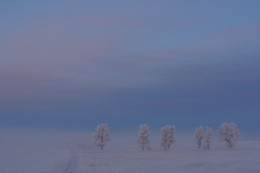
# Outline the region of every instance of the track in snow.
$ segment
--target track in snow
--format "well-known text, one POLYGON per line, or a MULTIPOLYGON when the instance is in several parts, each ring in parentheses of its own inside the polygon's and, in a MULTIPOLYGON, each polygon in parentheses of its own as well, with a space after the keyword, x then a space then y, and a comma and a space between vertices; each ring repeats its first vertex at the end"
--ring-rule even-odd
POLYGON ((56 164, 55 165, 54 172, 61 173, 84 173, 81 171, 80 162, 79 152, 78 149, 76 147, 68 146, 68 156, 64 159, 58 162, 60 163, 56 164))

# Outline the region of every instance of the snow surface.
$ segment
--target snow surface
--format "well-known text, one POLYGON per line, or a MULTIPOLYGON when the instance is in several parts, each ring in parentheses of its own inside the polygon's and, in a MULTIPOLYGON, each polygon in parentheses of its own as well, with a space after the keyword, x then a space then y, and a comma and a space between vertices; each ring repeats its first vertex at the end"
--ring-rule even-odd
MULTIPOLYGON (((136 136, 132 135, 127 136, 123 135, 114 136, 113 142, 102 151, 92 145, 88 134, 50 134, 28 133, 23 134, 15 133, 0 133, 1 140, 0 143, 0 173, 146 173, 171 172, 186 173, 201 172, 210 173, 215 172, 260 173, 260 140, 243 140, 232 150, 227 150, 224 143, 216 141, 212 143, 212 149, 208 151, 196 149, 195 141, 191 138, 189 143, 186 138, 180 139, 173 145, 171 149, 166 152, 159 147, 159 141, 152 144, 155 147, 150 151, 141 151, 136 142, 136 136)), ((153 141, 158 137, 150 139, 153 141)))

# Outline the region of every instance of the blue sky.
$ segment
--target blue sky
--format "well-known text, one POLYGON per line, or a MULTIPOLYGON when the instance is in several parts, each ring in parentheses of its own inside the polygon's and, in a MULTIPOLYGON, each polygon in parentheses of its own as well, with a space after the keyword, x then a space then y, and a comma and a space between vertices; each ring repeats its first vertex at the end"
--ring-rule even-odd
POLYGON ((111 130, 130 131, 136 129, 141 123, 147 123, 155 130, 166 124, 175 124, 177 129, 184 130, 191 130, 200 125, 211 126, 216 129, 224 121, 235 121, 243 131, 255 131, 259 134, 260 110, 260 22, 259 1, 248 0, 208 1, 166 1, 72 1, 28 1, 0 1, 0 19, 1 23, 0 36, 0 129, 47 129, 70 130, 92 130, 99 123, 107 122, 111 130))

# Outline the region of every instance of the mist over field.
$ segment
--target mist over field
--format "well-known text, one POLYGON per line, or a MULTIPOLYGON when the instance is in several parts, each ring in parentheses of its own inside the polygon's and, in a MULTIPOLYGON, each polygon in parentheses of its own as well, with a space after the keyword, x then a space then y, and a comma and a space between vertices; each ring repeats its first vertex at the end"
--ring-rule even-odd
POLYGON ((247 139, 239 141, 236 147, 231 150, 227 149, 225 143, 219 141, 216 135, 214 135, 212 146, 210 150, 199 150, 196 145, 193 133, 176 133, 176 143, 172 145, 169 151, 165 152, 160 146, 160 140, 159 133, 152 133, 150 138, 152 150, 143 152, 136 142, 137 134, 111 134, 112 139, 102 151, 97 147, 92 144, 93 139, 90 133, 86 132, 63 133, 59 132, 6 131, 0 134, 2 141, 0 147, 0 157, 1 165, 0 172, 11 173, 20 173, 24 172, 33 173, 41 173, 45 172, 56 173, 67 173, 72 172, 76 173, 95 172, 141 172, 139 173, 164 171, 169 172, 173 170, 180 172, 255 172, 259 172, 260 168, 259 163, 260 145, 260 140, 252 139, 247 139))

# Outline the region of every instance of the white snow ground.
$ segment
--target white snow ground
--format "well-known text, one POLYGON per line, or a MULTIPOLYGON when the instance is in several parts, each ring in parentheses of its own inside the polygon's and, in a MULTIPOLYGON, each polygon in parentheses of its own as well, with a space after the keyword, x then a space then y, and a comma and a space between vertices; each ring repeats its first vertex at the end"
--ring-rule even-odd
POLYGON ((83 141, 84 136, 90 136, 85 134, 73 135, 41 134, 7 134, 0 134, 2 139, 0 143, 0 173, 155 173, 162 172, 166 173, 170 172, 187 173, 201 172, 210 173, 214 172, 223 173, 228 173, 232 172, 241 173, 260 173, 260 140, 242 140, 235 149, 231 150, 226 149, 224 144, 217 141, 213 143, 212 149, 208 151, 198 150, 194 144, 193 139, 189 142, 180 139, 170 150, 166 152, 160 149, 158 143, 153 144, 154 148, 150 151, 141 151, 137 146, 134 135, 126 137, 114 136, 114 143, 109 144, 104 151, 101 151, 91 145, 90 138, 86 137, 83 141), (15 141, 17 138, 22 141, 15 141))

